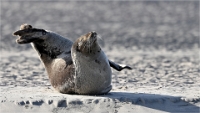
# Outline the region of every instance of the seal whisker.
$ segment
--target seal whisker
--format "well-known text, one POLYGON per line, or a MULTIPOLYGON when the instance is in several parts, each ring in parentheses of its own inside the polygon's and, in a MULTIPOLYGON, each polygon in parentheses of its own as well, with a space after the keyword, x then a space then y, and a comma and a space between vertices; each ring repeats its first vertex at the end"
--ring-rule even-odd
POLYGON ((104 46, 105 44, 104 40, 101 35, 98 34, 97 36, 97 40, 100 45, 104 46))
POLYGON ((103 40, 102 36, 98 34, 97 37, 98 40, 99 38, 102 42, 103 40))

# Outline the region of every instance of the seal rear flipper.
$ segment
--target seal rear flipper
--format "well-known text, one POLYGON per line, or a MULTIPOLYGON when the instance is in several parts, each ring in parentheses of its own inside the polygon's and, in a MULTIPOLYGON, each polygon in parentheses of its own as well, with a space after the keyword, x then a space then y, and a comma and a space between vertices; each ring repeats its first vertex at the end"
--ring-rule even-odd
POLYGON ((128 69, 131 70, 132 68, 128 66, 124 65, 125 66, 121 66, 109 60, 109 62, 110 66, 118 71, 120 71, 124 69, 128 69))

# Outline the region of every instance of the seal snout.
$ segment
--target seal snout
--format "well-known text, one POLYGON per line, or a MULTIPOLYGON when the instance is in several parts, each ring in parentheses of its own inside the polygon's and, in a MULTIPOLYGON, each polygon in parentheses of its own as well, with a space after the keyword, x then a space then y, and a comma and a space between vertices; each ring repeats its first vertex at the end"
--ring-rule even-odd
POLYGON ((94 31, 91 32, 91 37, 97 37, 97 33, 94 31))
POLYGON ((88 37, 90 41, 95 42, 97 39, 97 33, 95 31, 91 31, 93 32, 90 32, 90 37, 88 37))

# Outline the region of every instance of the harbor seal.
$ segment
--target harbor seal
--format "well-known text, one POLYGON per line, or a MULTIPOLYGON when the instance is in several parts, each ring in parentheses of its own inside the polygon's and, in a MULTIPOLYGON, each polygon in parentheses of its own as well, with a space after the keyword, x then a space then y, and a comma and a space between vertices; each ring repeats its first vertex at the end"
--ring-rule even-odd
POLYGON ((72 47, 71 51, 72 55, 72 59, 75 67, 75 74, 76 78, 75 83, 75 90, 81 94, 87 94, 88 92, 91 94, 103 94, 107 93, 112 89, 111 82, 112 77, 111 76, 112 74, 108 59, 107 58, 103 51, 101 49, 97 42, 97 33, 95 32, 91 32, 82 36, 76 40, 72 47))
POLYGON ((74 75, 75 71, 71 56, 71 48, 73 44, 73 42, 53 32, 46 30, 42 29, 32 28, 32 26, 27 24, 22 24, 19 31, 14 32, 14 35, 16 35, 20 37, 15 40, 19 44, 24 44, 31 43, 32 47, 36 50, 40 58, 40 59, 44 66, 47 72, 51 85, 57 90, 62 93, 75 93, 74 88, 75 84, 74 83, 74 75))
POLYGON ((111 83, 111 77, 112 73, 110 67, 112 67, 120 72, 123 69, 132 69, 128 66, 122 66, 115 63, 109 60, 101 49, 97 42, 97 32, 91 32, 84 35, 77 39, 74 43, 70 40, 59 35, 51 31, 42 29, 34 28, 30 25, 26 24, 22 24, 19 31, 17 31, 12 34, 19 37, 15 40, 19 44, 26 44, 31 43, 32 46, 37 52, 41 61, 46 69, 50 82, 53 87, 61 93, 70 94, 79 94, 94 95, 105 94, 109 92, 112 88, 111 83))

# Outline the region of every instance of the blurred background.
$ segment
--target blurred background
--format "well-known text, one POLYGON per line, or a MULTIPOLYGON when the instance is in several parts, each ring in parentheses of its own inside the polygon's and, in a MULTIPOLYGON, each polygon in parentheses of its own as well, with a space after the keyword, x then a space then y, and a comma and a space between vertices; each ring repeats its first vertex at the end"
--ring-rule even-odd
POLYGON ((113 90, 132 90, 146 86, 153 88, 150 86, 160 86, 171 89, 173 87, 177 87, 176 91, 180 90, 182 94, 183 87, 185 91, 196 91, 200 86, 199 82, 200 77, 199 60, 199 18, 199 1, 177 1, 161 2, 133 1, 87 1, 83 2, 77 1, 55 1, 57 2, 49 1, 43 2, 38 0, 34 1, 29 0, 27 1, 5 1, 1 1, 1 37, 0 46, 2 53, 0 63, 0 86, 16 85, 19 86, 41 86, 50 86, 49 81, 42 64, 41 64, 36 53, 29 44, 21 45, 15 43, 16 37, 11 34, 19 29, 20 25, 24 23, 30 24, 34 27, 50 30, 55 32, 74 41, 81 36, 91 31, 95 31, 103 37, 99 42, 109 59, 117 63, 130 65, 133 69, 132 71, 126 70, 119 72, 113 70, 112 79, 113 90), (187 90, 184 88, 190 88, 187 90))
POLYGON ((143 1, 145 2, 135 1, 87 1, 82 2, 80 1, 65 1, 56 2, 50 1, 43 2, 37 1, 1 1, 1 42, 0 49, 7 51, 21 51, 30 49, 31 45, 19 45, 15 43, 16 37, 12 36, 13 32, 19 29, 20 25, 24 23, 31 24, 33 27, 47 29, 55 32, 74 41, 82 35, 91 31, 95 31, 102 36, 104 44, 104 48, 115 48, 122 46, 126 48, 135 50, 138 49, 146 50, 153 49, 166 49, 170 51, 183 50, 187 49, 198 48, 199 38, 199 1, 181 1, 159 2, 143 1))

